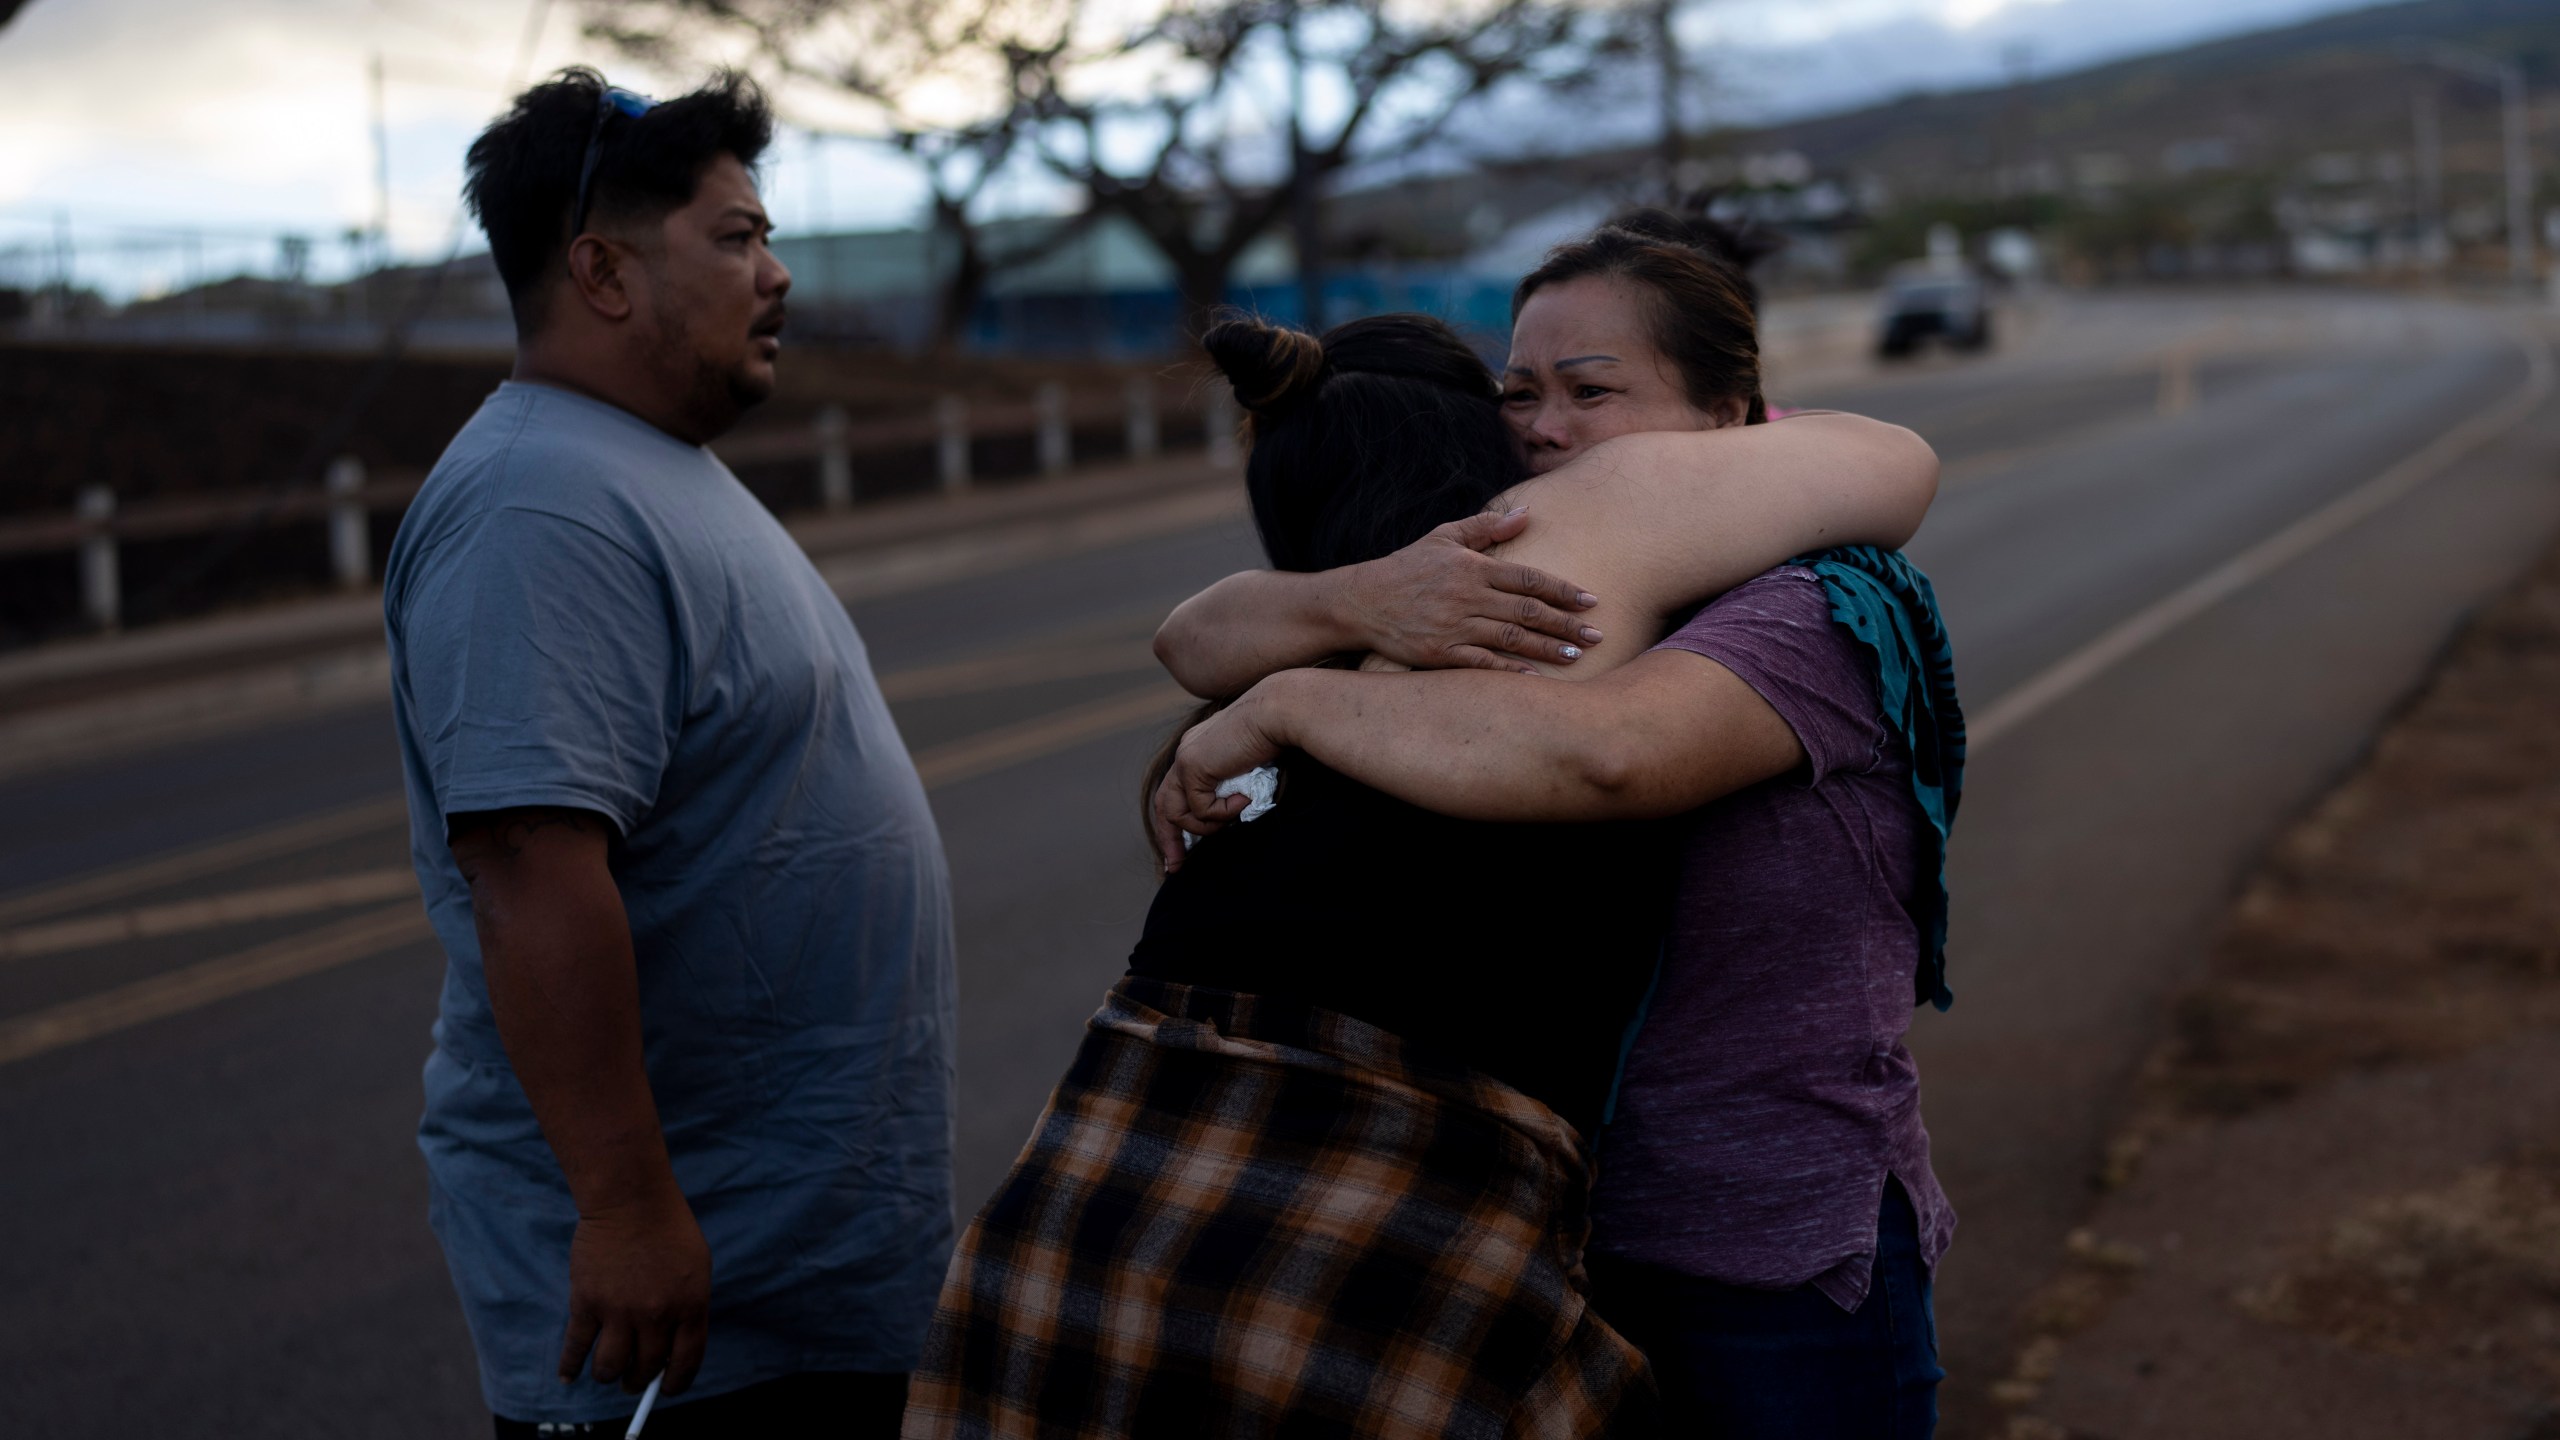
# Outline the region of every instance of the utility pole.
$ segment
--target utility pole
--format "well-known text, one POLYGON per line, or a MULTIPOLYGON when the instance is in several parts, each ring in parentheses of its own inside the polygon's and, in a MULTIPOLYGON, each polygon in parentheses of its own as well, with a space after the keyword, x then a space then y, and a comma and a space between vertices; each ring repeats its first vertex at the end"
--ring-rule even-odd
POLYGON ((193 336, 201 327, 204 305, 204 292, 207 280, 202 251, 202 232, 190 228, 185 234, 186 280, 184 311, 188 333, 193 336))
POLYGON ((1284 38, 1290 70, 1290 165, 1292 242, 1295 252, 1301 323, 1310 333, 1321 333, 1324 328, 1323 223, 1320 199, 1311 173, 1310 150, 1306 132, 1306 58, 1300 26, 1301 6, 1298 0, 1289 0, 1284 20, 1284 38))
POLYGON ((1665 202, 1675 207, 1681 202, 1680 168, 1686 153, 1682 120, 1681 91, 1684 75, 1683 59, 1675 27, 1679 0, 1650 0, 1647 17, 1658 70, 1659 123, 1658 156, 1665 202))
POLYGON ((54 284, 58 314, 66 323, 70 315, 74 286, 74 250, 70 219, 67 210, 58 209, 55 216, 54 237, 54 284))
POLYGON ((2527 92, 2521 64, 2510 61, 2501 67, 2500 81, 2504 119, 2506 206, 2511 279, 2520 287, 2530 288, 2535 278, 2534 245, 2530 222, 2532 175, 2529 149, 2527 92))
POLYGON ((809 228, 812 241, 817 248, 817 300, 832 304, 843 298, 839 283, 837 252, 841 247, 833 228, 833 213, 827 171, 827 142, 831 137, 825 132, 813 130, 808 133, 809 158, 815 217, 809 228))
POLYGON ((2003 47, 2001 60, 2008 79, 2007 112, 2008 144, 2004 146, 2007 176, 1995 176, 1995 194, 2032 194, 2038 189, 2038 151, 2032 89, 2036 48, 2033 42, 2022 40, 2003 47), (2014 185, 2000 182, 2013 179, 2014 185))
POLYGON ((2535 244, 2530 225, 2532 178, 2528 133, 2528 97, 2521 64, 2463 47, 2439 43, 2414 52, 2416 57, 2472 79, 2496 86, 2500 92, 2504 125, 2504 185, 2510 280, 2521 288, 2530 288, 2535 277, 2535 244))
POLYGON ((369 76, 370 129, 374 153, 374 211, 371 224, 374 254, 373 265, 377 269, 387 262, 390 197, 385 68, 382 53, 377 48, 370 57, 369 76))
POLYGON ((2441 266, 2444 257, 2442 144, 2436 84, 2431 79, 2413 93, 2414 167, 2416 182, 2417 236, 2421 265, 2429 270, 2441 266))

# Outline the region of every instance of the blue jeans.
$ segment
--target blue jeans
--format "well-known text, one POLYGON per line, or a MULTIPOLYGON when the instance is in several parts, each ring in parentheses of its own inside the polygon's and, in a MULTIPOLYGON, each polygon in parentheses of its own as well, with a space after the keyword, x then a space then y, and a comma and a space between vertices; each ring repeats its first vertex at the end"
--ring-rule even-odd
POLYGON ((1915 1211, 1898 1182, 1887 1182, 1871 1286, 1858 1311, 1847 1312, 1810 1285, 1780 1292, 1706 1281, 1663 1268, 1595 1255, 1590 1262, 1594 1305, 1607 1321, 1647 1354, 1661 1389, 1665 1437, 1715 1437, 1719 1440, 1929 1440, 1936 1423, 1936 1387, 1945 1375, 1938 1363, 1930 1275, 1920 1256, 1915 1211))

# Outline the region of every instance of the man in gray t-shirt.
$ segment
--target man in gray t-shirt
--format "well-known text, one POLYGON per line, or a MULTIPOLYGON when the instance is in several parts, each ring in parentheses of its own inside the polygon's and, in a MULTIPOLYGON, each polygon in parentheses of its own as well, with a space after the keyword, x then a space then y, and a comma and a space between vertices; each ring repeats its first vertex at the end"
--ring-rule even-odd
POLYGON ((518 369, 451 443, 405 519, 386 574, 385 605, 415 864, 449 962, 424 1089, 432 1220, 463 1301, 499 1434, 621 1433, 641 1386, 662 1375, 679 1433, 890 1434, 949 1251, 953 977, 947 877, 930 811, 847 615, 790 537, 702 444, 769 388, 786 273, 770 254, 750 172, 771 123, 754 91, 733 80, 655 108, 575 73, 530 91, 472 149, 472 192, 519 314, 518 369))

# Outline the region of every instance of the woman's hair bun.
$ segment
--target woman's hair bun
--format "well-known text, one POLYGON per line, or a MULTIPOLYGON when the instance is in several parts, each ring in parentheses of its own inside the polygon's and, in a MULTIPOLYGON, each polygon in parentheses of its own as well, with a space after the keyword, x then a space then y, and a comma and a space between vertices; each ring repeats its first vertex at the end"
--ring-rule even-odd
POLYGON ((1747 274, 1757 263, 1785 247, 1784 236, 1755 225, 1730 225, 1706 213, 1713 196, 1701 196, 1684 205, 1679 213, 1659 207, 1644 207, 1617 214, 1607 226, 1645 240, 1681 246, 1705 253, 1747 274))
POLYGON ((1322 376, 1326 357, 1323 342, 1306 332, 1251 319, 1229 319, 1212 325, 1202 337, 1203 348, 1232 385, 1239 403, 1250 412, 1269 414, 1284 410, 1311 393, 1322 376))

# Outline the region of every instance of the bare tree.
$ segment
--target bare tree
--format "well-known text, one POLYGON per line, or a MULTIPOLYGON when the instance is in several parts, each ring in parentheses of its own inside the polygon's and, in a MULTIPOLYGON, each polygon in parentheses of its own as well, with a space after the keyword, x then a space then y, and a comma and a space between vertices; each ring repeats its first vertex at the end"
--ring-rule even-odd
POLYGON ((1031 140, 1048 168, 1085 191, 1096 211, 1122 216, 1147 236, 1173 269, 1188 325, 1195 329, 1222 302, 1238 258, 1286 217, 1293 223, 1307 321, 1319 323, 1322 192, 1350 167, 1409 157, 1438 141, 1473 102, 1511 81, 1561 85, 1582 74, 1586 19, 1581 7, 1555 0, 1498 0, 1429 4, 1405 0, 1168 0, 1153 17, 1116 38, 1046 68, 1031 140), (1110 81, 1127 75, 1148 77, 1137 93, 1110 81))
MULTIPOLYGON (((993 242, 977 211, 987 190, 1021 152, 1035 97, 1047 90, 1046 72, 1065 56, 1078 18, 1073 0, 665 0, 589 0, 589 33, 635 57, 665 65, 697 63, 706 54, 727 56, 781 81, 811 83, 868 111, 870 134, 910 159, 927 185, 930 228, 948 260, 940 270, 933 338, 937 349, 956 347, 996 275, 1044 257, 1082 232, 1085 216, 1071 217, 1008 245, 993 242)), ((851 133, 815 124, 818 133, 851 133)))
POLYGON ((1614 21, 1570 0, 1155 0, 1132 22, 1089 17, 1074 0, 590 0, 593 32, 651 59, 698 54, 707 39, 747 49, 772 72, 822 83, 875 109, 887 138, 917 163, 932 187, 934 222, 955 247, 941 315, 945 338, 955 335, 996 271, 1029 260, 1104 216, 1122 219, 1146 237, 1173 270, 1186 322, 1194 331, 1224 299, 1238 259, 1285 219, 1295 233, 1307 319, 1320 319, 1323 191, 1353 166, 1406 159, 1441 140, 1472 103, 1513 82, 1558 86, 1586 76, 1614 21), (989 184, 1018 156, 1032 158, 1085 197, 1084 212, 1024 249, 997 251, 973 216, 989 184))

